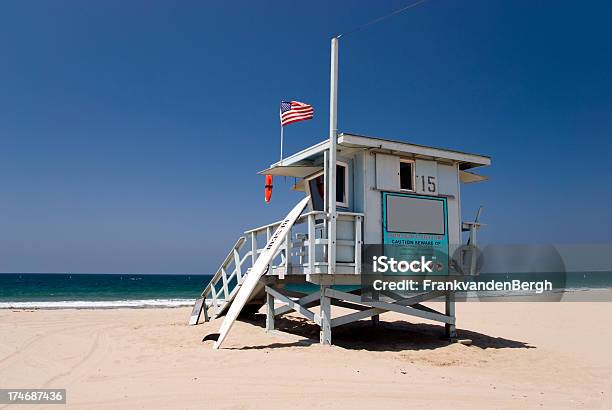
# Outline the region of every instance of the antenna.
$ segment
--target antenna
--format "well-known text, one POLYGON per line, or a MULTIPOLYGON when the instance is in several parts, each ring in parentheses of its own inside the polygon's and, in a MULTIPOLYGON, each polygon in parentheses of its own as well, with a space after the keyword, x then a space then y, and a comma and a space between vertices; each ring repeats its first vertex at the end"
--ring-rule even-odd
POLYGON ((480 216, 484 207, 481 205, 480 205, 477 212, 474 222, 477 223, 478 223, 480 216))
POLYGON ((389 13, 368 22, 352 30, 345 33, 340 34, 335 38, 339 38, 346 35, 352 34, 356 32, 360 31, 372 25, 379 23, 379 22, 417 6, 429 0, 419 0, 415 2, 407 5, 389 13))
POLYGON ((327 256, 328 262, 328 273, 333 275, 336 271, 336 225, 337 220, 336 199, 336 172, 337 138, 337 100, 338 78, 338 58, 339 38, 345 35, 354 33, 400 13, 424 3, 429 0, 417 0, 417 1, 407 5, 388 14, 377 18, 353 30, 346 33, 337 35, 331 39, 330 89, 330 112, 329 135, 329 154, 327 159, 326 192, 324 208, 329 221, 328 232, 328 252, 327 256))
POLYGON ((478 221, 484 208, 481 204, 477 211, 475 219, 473 222, 469 222, 465 223, 469 226, 469 235, 467 243, 468 246, 473 245, 476 241, 476 232, 478 228, 479 230, 480 225, 478 221))

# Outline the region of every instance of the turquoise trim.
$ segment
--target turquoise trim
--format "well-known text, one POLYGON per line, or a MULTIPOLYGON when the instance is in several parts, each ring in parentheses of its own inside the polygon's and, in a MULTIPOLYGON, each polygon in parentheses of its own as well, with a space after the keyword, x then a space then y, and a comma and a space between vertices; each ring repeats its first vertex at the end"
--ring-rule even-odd
MULTIPOLYGON (((419 260, 423 256, 436 262, 437 270, 432 273, 428 273, 428 275, 448 275, 449 248, 448 229, 448 215, 447 198, 424 195, 389 192, 382 192, 382 239, 383 245, 393 245, 392 247, 385 246, 385 255, 394 257, 398 260, 419 260), (393 232, 387 230, 387 196, 398 196, 439 201, 443 203, 444 217, 444 234, 437 234, 421 232, 393 232)), ((418 274, 408 272, 403 275, 416 275, 418 274)))

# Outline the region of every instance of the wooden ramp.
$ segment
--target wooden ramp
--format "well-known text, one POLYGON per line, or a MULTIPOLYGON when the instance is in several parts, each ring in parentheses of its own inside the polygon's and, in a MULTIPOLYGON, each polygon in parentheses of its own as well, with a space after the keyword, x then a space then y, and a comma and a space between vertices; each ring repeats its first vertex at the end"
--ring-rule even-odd
POLYGON ((307 196, 296 205, 281 223, 269 240, 261 253, 241 284, 232 300, 225 303, 225 308, 229 306, 229 308, 219 331, 220 335, 213 347, 217 350, 223 342, 237 317, 256 289, 263 286, 258 282, 262 276, 266 274, 269 265, 278 251, 285 238, 308 203, 310 196, 307 196))

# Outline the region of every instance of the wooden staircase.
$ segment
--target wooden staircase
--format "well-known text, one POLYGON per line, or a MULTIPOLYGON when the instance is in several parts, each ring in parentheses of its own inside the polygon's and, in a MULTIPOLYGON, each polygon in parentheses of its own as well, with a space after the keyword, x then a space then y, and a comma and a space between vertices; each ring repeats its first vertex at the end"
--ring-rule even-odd
POLYGON ((199 320, 200 308, 204 313, 205 322, 216 318, 224 314, 239 290, 255 259, 250 251, 241 256, 241 252, 247 239, 242 235, 232 247, 226 257, 213 277, 204 289, 194 308, 199 306, 197 317, 195 319, 193 313, 188 325, 196 325, 199 320), (208 313, 209 308, 213 308, 212 317, 208 313))

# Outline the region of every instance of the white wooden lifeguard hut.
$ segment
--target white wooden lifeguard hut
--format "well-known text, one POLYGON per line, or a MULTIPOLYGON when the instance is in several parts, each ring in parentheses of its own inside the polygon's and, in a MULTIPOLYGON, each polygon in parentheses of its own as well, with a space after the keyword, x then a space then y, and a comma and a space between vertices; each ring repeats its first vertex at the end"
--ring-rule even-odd
POLYGON ((446 337, 456 338, 454 303, 454 293, 450 291, 432 291, 390 301, 363 299, 358 290, 362 282, 362 244, 391 244, 399 238, 436 238, 435 245, 448 253, 450 246, 462 244, 462 231, 470 231, 469 246, 475 246, 478 222, 461 222, 461 184, 481 181, 487 178, 471 172, 474 168, 490 165, 491 159, 486 156, 360 135, 336 132, 336 117, 337 39, 332 39, 332 73, 330 121, 330 138, 276 162, 259 173, 297 178, 293 188, 306 194, 285 219, 246 231, 238 239, 197 301, 189 323, 197 325, 202 312, 206 321, 224 317, 215 347, 219 347, 241 310, 254 311, 266 305, 266 330, 273 330, 275 317, 294 311, 320 326, 320 343, 332 344, 332 328, 370 317, 377 321, 380 314, 391 311, 445 323, 446 337), (420 303, 436 298, 445 298, 445 312, 438 312, 420 303), (310 284, 313 291, 309 293, 286 289, 289 284, 310 284), (332 314, 332 305, 355 310, 337 317, 332 314), (335 285, 353 285, 354 291, 339 290, 335 285))

